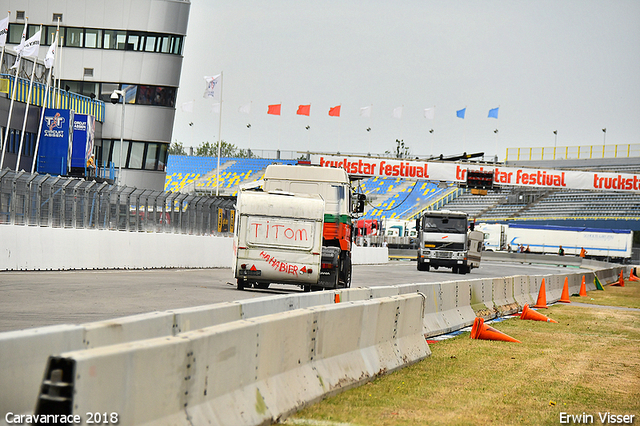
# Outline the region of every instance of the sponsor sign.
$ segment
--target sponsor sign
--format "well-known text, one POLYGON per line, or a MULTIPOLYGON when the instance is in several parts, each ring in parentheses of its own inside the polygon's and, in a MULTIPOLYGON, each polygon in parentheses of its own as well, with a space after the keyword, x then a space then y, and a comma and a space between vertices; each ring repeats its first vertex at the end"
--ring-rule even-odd
POLYGON ((85 168, 89 159, 93 155, 93 151, 95 132, 95 117, 84 114, 75 114, 73 121, 73 144, 71 162, 71 167, 76 168, 85 168))
POLYGON ((37 171, 40 173, 47 173, 53 175, 68 175, 71 164, 73 133, 72 124, 74 121, 74 111, 66 109, 55 109, 45 108, 44 121, 41 133, 40 146, 38 152, 38 160, 37 171))

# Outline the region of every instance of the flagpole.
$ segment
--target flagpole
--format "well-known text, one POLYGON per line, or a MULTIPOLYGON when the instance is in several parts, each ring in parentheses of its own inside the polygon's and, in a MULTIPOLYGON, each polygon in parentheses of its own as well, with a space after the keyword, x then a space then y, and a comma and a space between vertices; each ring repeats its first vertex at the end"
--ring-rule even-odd
POLYGON ((17 157, 15 170, 18 171, 19 169, 24 139, 29 108, 31 103, 31 99, 33 83, 37 61, 37 55, 33 61, 33 67, 30 79, 28 94, 26 101, 25 111, 21 133, 18 155, 17 157))
MULTIPOLYGON (((14 64, 16 71, 14 78, 14 82, 7 121, 7 125, 5 131, 5 142, 2 149, 2 153, 0 157, 0 169, 1 171, 4 165, 4 160, 6 151, 6 147, 8 144, 8 139, 12 114, 15 98, 16 90, 18 83, 18 75, 20 67, 21 56, 22 50, 20 50, 17 55, 16 64, 14 64)), ((25 23, 21 40, 19 47, 24 50, 24 44, 26 40, 27 23, 27 19, 25 16, 25 23)))
POLYGON ((217 157, 216 180, 216 196, 219 196, 219 180, 221 149, 221 128, 222 120, 223 98, 223 71, 221 71, 220 76, 220 109, 219 116, 218 139, 218 148, 217 157))
MULTIPOLYGON (((48 71, 48 75, 46 81, 46 88, 45 95, 42 106, 41 111, 35 149, 34 150, 34 154, 31 171, 33 174, 36 170, 36 163, 39 147, 44 116, 48 101, 50 102, 49 94, 51 87, 51 78, 54 64, 52 64, 48 71)), ((54 56, 57 49, 58 36, 58 32, 57 30, 54 45, 54 56)), ((45 56, 45 68, 46 66, 46 58, 45 56)), ((55 64, 55 55, 53 61, 55 64)), ((58 21, 59 24, 59 18, 58 21)))
MULTIPOLYGON (((62 63, 62 53, 64 41, 64 37, 61 37, 60 41, 59 50, 59 62, 58 64, 59 74, 57 78, 57 89, 56 104, 56 108, 60 108, 61 106, 61 90, 60 86, 61 86, 62 63)), ((124 99, 123 102, 124 104, 124 99)))

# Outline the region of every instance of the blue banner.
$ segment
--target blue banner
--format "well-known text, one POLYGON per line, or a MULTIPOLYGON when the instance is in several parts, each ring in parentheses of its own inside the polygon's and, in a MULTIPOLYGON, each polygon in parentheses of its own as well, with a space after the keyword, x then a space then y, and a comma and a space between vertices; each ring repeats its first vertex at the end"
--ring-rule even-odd
POLYGON ((71 163, 72 145, 72 124, 74 120, 74 111, 66 109, 55 109, 45 108, 44 121, 41 134, 40 144, 38 152, 37 171, 40 173, 47 173, 53 175, 68 175, 71 163))
POLYGON ((455 112, 458 118, 460 118, 464 119, 465 117, 466 108, 464 108, 455 112))
POLYGON ((84 169, 87 165, 89 160, 93 154, 95 120, 93 116, 84 114, 74 114, 73 139, 73 144, 71 162, 71 167, 84 169))

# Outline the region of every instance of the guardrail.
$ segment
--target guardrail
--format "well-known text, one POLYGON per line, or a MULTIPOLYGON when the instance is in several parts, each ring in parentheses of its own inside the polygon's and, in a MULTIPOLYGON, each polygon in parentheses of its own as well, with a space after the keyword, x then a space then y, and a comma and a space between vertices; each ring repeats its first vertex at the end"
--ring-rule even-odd
POLYGON ((623 158, 636 157, 640 156, 640 144, 630 144, 608 145, 601 145, 573 146, 547 147, 523 148, 507 148, 506 157, 505 161, 524 161, 547 160, 569 159, 614 158, 623 158))
POLYGON ((571 294, 578 293, 583 274, 589 290, 594 290, 596 273, 602 284, 616 282, 620 271, 629 274, 630 267, 609 266, 593 272, 495 278, 350 289, 273 297, 146 314, 78 326, 67 325, 0 333, 0 412, 29 413, 40 394, 39 413, 45 413, 53 407, 84 415, 84 406, 93 411, 119 412, 121 424, 163 423, 188 421, 192 424, 258 424, 284 416, 306 404, 372 377, 386 368, 392 370, 429 354, 421 345, 425 336, 434 336, 469 326, 477 316, 488 319, 515 312, 526 303, 535 304, 542 279, 546 280, 547 303, 559 301, 565 277, 571 294), (47 404, 51 389, 58 389, 64 398, 64 389, 71 389, 65 407, 47 404), (49 361, 44 381, 42 374, 48 356, 49 361), (358 379, 349 372, 364 374, 358 379), (224 419, 213 415, 224 412, 224 419), (68 375, 75 367, 76 375, 68 375))

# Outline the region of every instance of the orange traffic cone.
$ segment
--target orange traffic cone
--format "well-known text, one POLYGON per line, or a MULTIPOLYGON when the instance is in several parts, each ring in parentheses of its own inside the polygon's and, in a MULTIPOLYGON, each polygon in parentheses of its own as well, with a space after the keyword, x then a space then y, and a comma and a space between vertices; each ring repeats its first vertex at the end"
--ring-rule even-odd
POLYGON ((635 268, 632 268, 630 272, 630 275, 629 280, 632 281, 640 281, 640 278, 636 276, 634 272, 635 268))
POLYGON ((532 307, 539 308, 549 308, 546 304, 546 295, 545 284, 545 280, 543 277, 539 292, 538 298, 536 304, 532 307))
POLYGON ((557 321, 551 319, 544 315, 529 308, 529 304, 525 304, 523 308, 522 313, 519 319, 528 320, 541 321, 557 323, 557 321))
POLYGON ((480 317, 476 317, 472 328, 471 335, 471 339, 493 340, 511 342, 521 343, 521 342, 485 324, 484 323, 484 319, 480 317))
POLYGON ((571 302, 569 298, 568 279, 568 277, 565 277, 564 285, 560 300, 558 301, 560 302, 567 303, 571 303, 571 302))
POLYGON ((624 281, 623 275, 623 271, 621 269, 619 279, 617 282, 611 284, 611 286, 619 286, 623 287, 625 286, 624 281))
POLYGON ((588 296, 587 295, 586 290, 585 276, 583 274, 582 280, 579 296, 584 297, 588 296))

